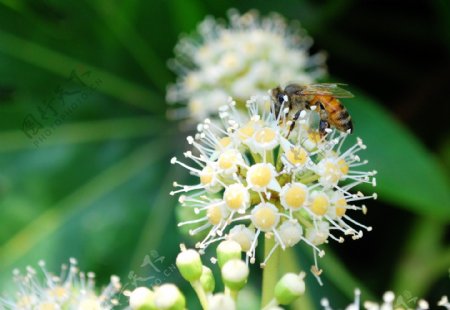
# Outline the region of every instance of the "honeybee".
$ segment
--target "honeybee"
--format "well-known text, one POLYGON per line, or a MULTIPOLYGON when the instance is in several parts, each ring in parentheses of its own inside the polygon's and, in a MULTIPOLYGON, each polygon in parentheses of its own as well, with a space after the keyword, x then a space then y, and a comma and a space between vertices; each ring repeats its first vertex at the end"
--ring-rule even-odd
POLYGON ((275 116, 278 118, 285 108, 289 108, 286 119, 292 121, 289 129, 288 136, 295 126, 295 123, 299 117, 301 112, 306 109, 310 110, 314 110, 318 112, 320 117, 319 126, 319 132, 322 137, 326 134, 326 129, 332 126, 343 132, 353 132, 353 127, 352 120, 350 115, 345 107, 338 98, 352 98, 353 96, 350 92, 340 87, 344 84, 330 83, 308 84, 310 85, 290 84, 283 89, 279 86, 271 90, 272 98, 274 105, 275 116))

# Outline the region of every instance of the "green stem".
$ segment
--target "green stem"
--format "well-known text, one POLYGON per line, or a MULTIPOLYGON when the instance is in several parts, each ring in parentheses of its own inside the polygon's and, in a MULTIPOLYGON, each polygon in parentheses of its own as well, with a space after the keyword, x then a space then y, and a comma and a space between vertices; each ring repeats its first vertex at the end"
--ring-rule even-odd
MULTIPOLYGON (((274 291, 278 278, 279 254, 279 249, 276 249, 271 256, 263 270, 262 298, 262 306, 268 305, 274 297, 274 291)), ((275 244, 275 241, 273 235, 271 238, 265 238, 264 247, 264 259, 266 259, 275 244)))
POLYGON ((313 182, 319 179, 321 177, 315 174, 314 175, 307 177, 301 178, 298 180, 304 184, 308 184, 313 182))
POLYGON ((208 310, 208 303, 206 294, 200 281, 193 281, 195 282, 191 282, 191 284, 193 288, 196 293, 201 305, 204 310, 208 310))
POLYGON ((227 287, 225 287, 225 294, 231 297, 235 302, 237 301, 238 291, 236 291, 232 290, 227 287))

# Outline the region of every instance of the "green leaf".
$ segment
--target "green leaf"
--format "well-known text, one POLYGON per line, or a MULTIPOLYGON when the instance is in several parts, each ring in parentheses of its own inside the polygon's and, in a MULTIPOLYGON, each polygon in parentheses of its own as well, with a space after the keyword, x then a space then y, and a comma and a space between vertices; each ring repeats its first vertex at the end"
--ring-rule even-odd
POLYGON ((21 228, 18 232, 7 241, 0 246, 0 270, 4 270, 12 265, 36 246, 40 242, 66 224, 70 218, 87 208, 98 199, 112 192, 120 185, 124 183, 163 156, 166 149, 160 146, 161 140, 155 140, 141 147, 140 147, 125 158, 106 169, 72 192, 56 204, 56 206, 47 209, 25 226, 21 228))
POLYGON ((99 85, 98 90, 102 92, 118 99, 126 103, 134 105, 146 110, 153 111, 160 111, 162 104, 149 104, 152 102, 161 102, 161 98, 156 94, 141 86, 128 81, 119 76, 113 74, 101 69, 65 55, 41 45, 6 32, 0 31, 0 53, 4 54, 41 68, 60 76, 67 78, 74 69, 82 68, 86 71, 92 71, 102 83, 99 85))
POLYGON ((177 32, 188 32, 193 30, 200 21, 204 18, 207 13, 205 9, 199 1, 170 0, 166 2, 170 10, 170 18, 172 18, 172 23, 175 25, 177 32))
POLYGON ((409 132, 384 109, 372 99, 358 91, 354 91, 355 98, 345 102, 353 118, 355 135, 362 138, 368 149, 361 153, 361 157, 369 160, 370 168, 378 170, 376 191, 381 199, 394 203, 408 210, 427 215, 438 217, 450 218, 449 195, 449 186, 443 169, 436 158, 409 132))

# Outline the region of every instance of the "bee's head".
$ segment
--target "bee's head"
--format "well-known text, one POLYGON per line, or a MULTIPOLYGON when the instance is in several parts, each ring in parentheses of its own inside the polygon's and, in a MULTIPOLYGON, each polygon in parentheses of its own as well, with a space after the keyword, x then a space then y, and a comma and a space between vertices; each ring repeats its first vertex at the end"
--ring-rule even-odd
POLYGON ((282 90, 280 86, 277 87, 271 90, 271 94, 273 102, 276 105, 274 106, 278 106, 282 105, 285 100, 286 93, 282 90))

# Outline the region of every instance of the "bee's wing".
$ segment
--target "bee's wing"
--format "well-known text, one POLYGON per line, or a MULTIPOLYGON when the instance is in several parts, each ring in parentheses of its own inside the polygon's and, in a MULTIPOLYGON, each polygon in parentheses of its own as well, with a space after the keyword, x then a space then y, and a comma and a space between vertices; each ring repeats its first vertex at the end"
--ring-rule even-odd
POLYGON ((346 84, 330 83, 316 83, 318 84, 314 84, 306 85, 304 90, 301 93, 304 95, 319 95, 332 96, 338 98, 350 98, 354 97, 352 93, 340 87, 340 86, 344 86, 346 84))

